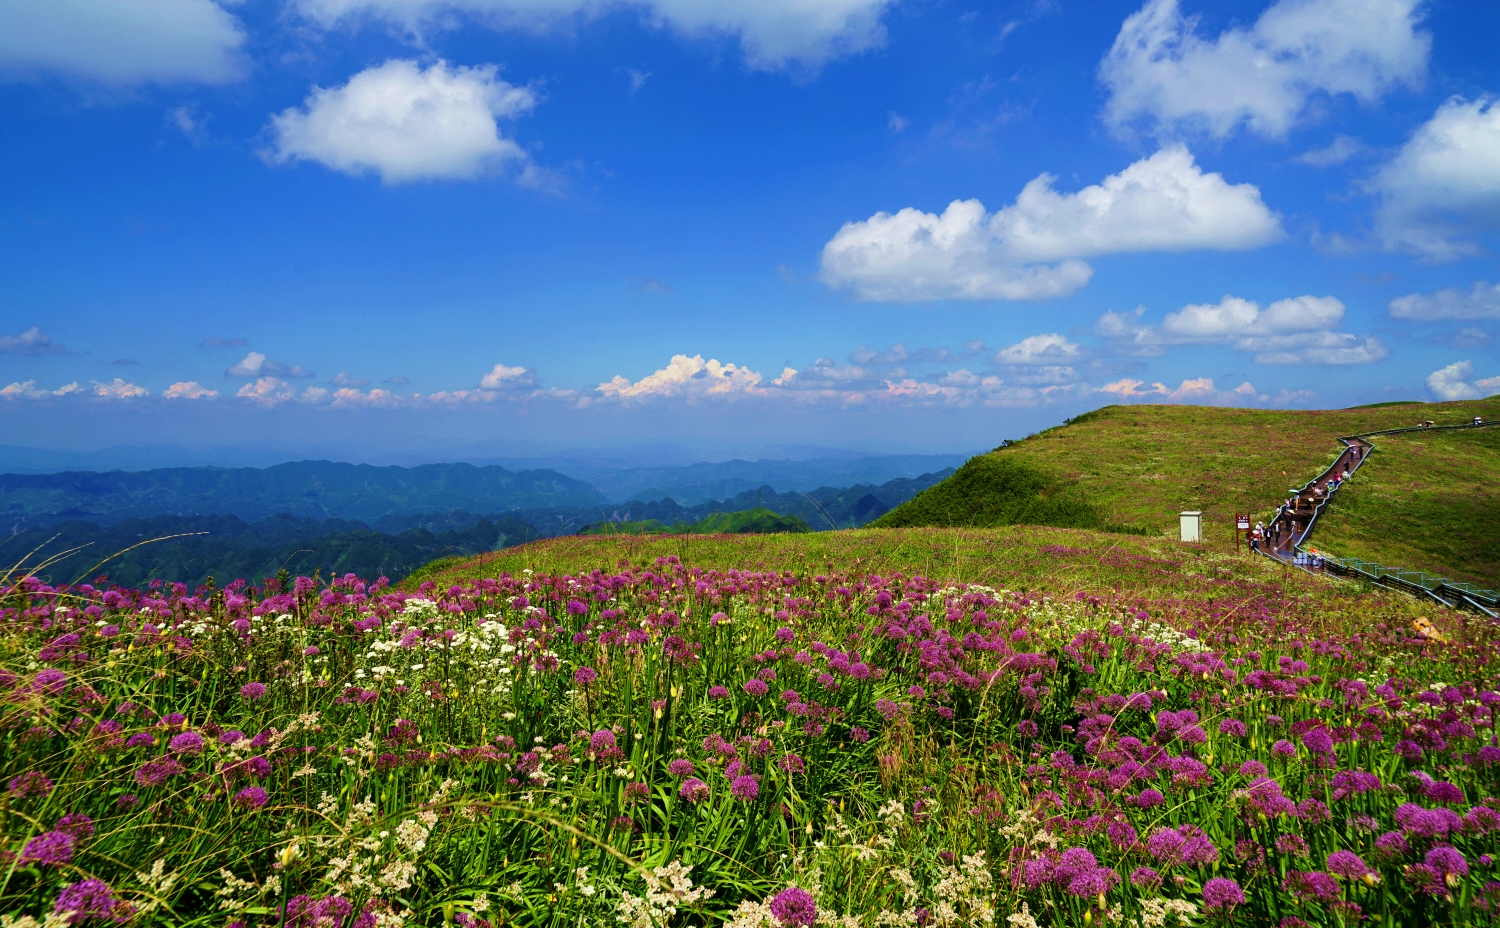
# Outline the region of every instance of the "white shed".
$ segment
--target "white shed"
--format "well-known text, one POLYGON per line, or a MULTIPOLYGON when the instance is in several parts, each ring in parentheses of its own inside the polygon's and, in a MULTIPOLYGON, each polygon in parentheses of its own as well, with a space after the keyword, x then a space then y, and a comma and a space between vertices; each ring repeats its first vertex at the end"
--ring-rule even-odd
POLYGON ((1198 542, 1202 540, 1201 529, 1202 511, 1182 511, 1180 517, 1181 541, 1186 542, 1198 542))

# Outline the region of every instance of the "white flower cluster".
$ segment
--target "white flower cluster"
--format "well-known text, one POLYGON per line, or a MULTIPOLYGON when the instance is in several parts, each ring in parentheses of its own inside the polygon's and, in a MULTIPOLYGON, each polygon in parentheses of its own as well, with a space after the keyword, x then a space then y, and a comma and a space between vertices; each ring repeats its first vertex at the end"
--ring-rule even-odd
POLYGON ((1169 917, 1175 919, 1178 926, 1188 926, 1198 915, 1198 907, 1193 903, 1185 900, 1156 897, 1141 901, 1142 912, 1140 922, 1141 928, 1165 928, 1169 917))
POLYGON ((689 876, 691 868, 683 865, 679 860, 640 874, 646 882, 645 896, 637 897, 627 892, 622 893, 617 920, 630 928, 665 928, 679 908, 690 906, 713 896, 713 891, 704 887, 694 887, 689 876))
POLYGON ((960 865, 947 864, 942 867, 942 877, 933 888, 934 899, 933 920, 939 927, 989 925, 995 922, 995 912, 992 899, 993 879, 984 856, 981 852, 963 857, 960 865))

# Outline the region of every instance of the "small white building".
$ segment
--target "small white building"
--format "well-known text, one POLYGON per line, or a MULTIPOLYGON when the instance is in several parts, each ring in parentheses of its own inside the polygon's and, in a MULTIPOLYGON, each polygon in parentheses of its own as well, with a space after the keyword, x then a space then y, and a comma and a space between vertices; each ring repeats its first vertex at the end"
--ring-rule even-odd
POLYGON ((1201 531, 1202 511, 1182 511, 1180 515, 1180 521, 1181 541, 1186 542, 1198 542, 1202 540, 1201 531))

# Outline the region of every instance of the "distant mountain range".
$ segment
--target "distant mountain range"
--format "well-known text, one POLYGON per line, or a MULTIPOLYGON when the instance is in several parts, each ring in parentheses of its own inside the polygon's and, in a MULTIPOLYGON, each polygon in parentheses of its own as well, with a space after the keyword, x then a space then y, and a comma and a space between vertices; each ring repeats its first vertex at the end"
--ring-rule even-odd
POLYGON ((759 508, 800 519, 816 531, 862 526, 953 473, 951 465, 915 475, 840 486, 806 486, 817 476, 886 474, 957 456, 891 456, 859 460, 728 462, 685 467, 622 469, 612 472, 609 495, 582 480, 547 469, 513 471, 497 465, 437 464, 406 468, 305 461, 262 468, 184 467, 137 471, 0 474, 0 563, 15 564, 30 552, 29 565, 73 551, 45 573, 53 580, 69 581, 103 572, 114 581, 134 586, 151 577, 199 584, 205 577, 258 579, 284 568, 294 573, 333 572, 398 580, 426 562, 449 554, 468 555, 550 536, 575 533, 592 524, 654 520, 670 526, 759 508), (632 486, 648 488, 614 503, 632 486))

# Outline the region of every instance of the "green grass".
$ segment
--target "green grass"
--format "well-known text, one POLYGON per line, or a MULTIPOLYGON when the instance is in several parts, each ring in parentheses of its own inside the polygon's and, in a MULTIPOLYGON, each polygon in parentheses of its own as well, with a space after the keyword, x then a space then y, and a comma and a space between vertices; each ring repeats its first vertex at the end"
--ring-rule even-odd
POLYGON ((1028 463, 997 455, 983 455, 971 459, 949 478, 925 491, 873 522, 874 527, 953 526, 993 527, 1020 524, 1078 528, 1097 528, 1105 521, 1099 509, 1086 500, 1074 481, 1061 480, 1028 463))
POLYGON ((1387 566, 1424 570, 1500 590, 1500 432, 1500 427, 1485 429, 1381 436, 1373 439, 1377 449, 1346 486, 1335 495, 1315 528, 1313 543, 1321 551, 1374 561, 1387 566))
POLYGON ((1354 587, 1292 571, 1287 573, 1266 559, 1232 554, 1203 545, 1085 530, 1030 526, 1012 526, 989 529, 951 528, 865 529, 795 535, 747 535, 565 536, 469 558, 444 560, 415 573, 401 585, 412 589, 430 580, 443 590, 454 584, 530 570, 539 574, 583 576, 595 570, 613 571, 628 566, 647 567, 668 556, 705 568, 791 571, 802 575, 845 570, 858 574, 923 576, 1021 591, 1047 589, 1055 596, 1126 594, 1211 597, 1214 586, 1229 583, 1276 583, 1280 589, 1331 596, 1353 595, 1354 587))
MULTIPOLYGON (((1474 416, 1500 417, 1500 398, 1477 401, 1398 405, 1323 411, 1279 411, 1172 405, 1108 406, 991 452, 986 458, 1015 464, 1013 471, 1035 475, 1030 483, 1020 482, 1026 494, 1048 488, 1081 510, 1092 506, 1103 525, 1144 526, 1158 533, 1175 533, 1178 512, 1195 508, 1205 513, 1205 541, 1218 546, 1233 546, 1232 516, 1241 511, 1266 520, 1292 487, 1299 487, 1334 460, 1339 450, 1337 437, 1361 432, 1410 426, 1428 418, 1441 424, 1466 422, 1474 416)), ((1013 500, 965 499, 956 475, 883 517, 883 524, 952 524, 975 512, 982 521, 988 513, 1029 506, 1013 500), (934 499, 952 499, 950 513, 917 518, 907 515, 934 499)), ((987 495, 1002 482, 971 481, 978 492, 987 495)))

